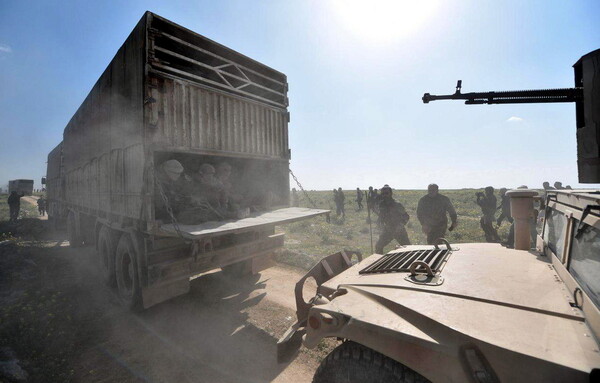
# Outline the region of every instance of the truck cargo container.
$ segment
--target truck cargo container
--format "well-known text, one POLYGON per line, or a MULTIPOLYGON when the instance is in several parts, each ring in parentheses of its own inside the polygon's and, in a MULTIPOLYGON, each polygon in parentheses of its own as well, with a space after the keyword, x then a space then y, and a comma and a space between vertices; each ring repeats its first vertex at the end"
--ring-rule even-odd
POLYGON ((9 194, 13 192, 14 191, 18 193, 22 193, 25 195, 32 195, 34 182, 33 180, 22 179, 18 179, 16 180, 10 180, 8 190, 9 194))
POLYGON ((50 219, 58 222, 65 221, 71 246, 94 244, 107 282, 116 287, 122 300, 130 307, 147 307, 188 291, 191 276, 219 267, 232 274, 257 272, 270 265, 272 253, 283 245, 283 234, 274 234, 275 225, 328 213, 325 209, 289 208, 289 168, 287 79, 285 75, 245 56, 147 11, 119 50, 64 130, 63 141, 48 155, 47 186, 50 219), (190 224, 179 222, 173 214, 161 215, 157 212, 157 202, 169 204, 156 190, 156 169, 167 160, 178 160, 188 175, 197 172, 201 164, 217 165, 226 161, 231 167, 233 175, 245 192, 265 197, 260 209, 243 218, 190 224))

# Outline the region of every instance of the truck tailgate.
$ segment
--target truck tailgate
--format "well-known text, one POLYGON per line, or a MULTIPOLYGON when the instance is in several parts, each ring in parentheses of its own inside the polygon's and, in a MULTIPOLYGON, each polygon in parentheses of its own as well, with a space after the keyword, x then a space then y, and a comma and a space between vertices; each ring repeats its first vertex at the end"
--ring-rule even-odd
MULTIPOLYGON (((180 224, 179 229, 184 237, 192 239, 196 239, 217 234, 238 233, 250 230, 262 226, 271 226, 285 224, 312 217, 329 213, 329 210, 294 207, 290 207, 266 212, 255 213, 246 218, 236 220, 216 221, 207 222, 195 225, 186 225, 180 224)), ((178 235, 173 224, 164 224, 160 227, 160 231, 166 235, 178 235)))

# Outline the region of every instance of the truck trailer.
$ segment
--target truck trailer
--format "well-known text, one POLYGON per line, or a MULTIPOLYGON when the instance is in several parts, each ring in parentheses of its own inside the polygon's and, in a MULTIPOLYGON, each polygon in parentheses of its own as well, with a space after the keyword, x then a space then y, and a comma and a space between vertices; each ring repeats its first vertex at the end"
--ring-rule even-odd
POLYGON ((191 277, 218 267, 233 275, 255 273, 271 265, 273 252, 283 246, 284 234, 274 234, 276 225, 325 214, 327 210, 289 207, 289 166, 287 78, 284 74, 150 12, 146 12, 126 40, 65 128, 62 142, 49 153, 46 183, 50 221, 66 224, 70 246, 95 245, 99 264, 107 283, 115 287, 123 303, 132 308, 145 308, 189 291, 191 277), (200 222, 181 222, 172 211, 169 199, 158 186, 157 173, 161 165, 174 160, 185 168, 181 177, 194 177, 202 166, 228 164, 239 191, 254 197, 254 206, 238 217, 200 222))
POLYGON ((34 182, 33 180, 21 179, 11 180, 9 182, 8 192, 9 194, 14 191, 18 193, 22 193, 24 195, 32 195, 34 182))

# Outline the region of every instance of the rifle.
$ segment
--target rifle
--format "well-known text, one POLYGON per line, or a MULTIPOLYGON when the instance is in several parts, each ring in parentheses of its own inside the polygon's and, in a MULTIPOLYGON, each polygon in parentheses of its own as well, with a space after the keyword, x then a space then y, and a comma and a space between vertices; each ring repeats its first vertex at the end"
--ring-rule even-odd
POLYGON ((481 92, 461 93, 462 84, 462 80, 458 80, 455 93, 450 95, 432 95, 426 92, 422 98, 424 104, 437 100, 465 100, 465 104, 507 104, 530 103, 557 103, 574 102, 583 100, 583 87, 555 89, 528 90, 510 91, 499 91, 481 92))

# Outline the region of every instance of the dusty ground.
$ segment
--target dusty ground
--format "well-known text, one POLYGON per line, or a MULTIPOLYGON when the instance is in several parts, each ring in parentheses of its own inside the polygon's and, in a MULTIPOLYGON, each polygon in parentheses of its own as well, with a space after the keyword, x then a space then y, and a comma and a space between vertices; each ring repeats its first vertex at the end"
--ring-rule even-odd
MULTIPOLYGON (((315 351, 302 351, 292 363, 279 366, 276 361, 276 341, 295 320, 293 290, 295 281, 300 278, 301 272, 281 265, 241 281, 227 278, 220 272, 213 272, 193 280, 190 293, 137 314, 124 310, 110 289, 102 285, 98 275, 92 248, 73 249, 67 246, 63 233, 50 231, 43 220, 29 219, 10 229, 16 241, 0 245, 0 344, 11 347, 30 376, 30 381, 121 382, 309 382, 321 358, 332 348, 333 343, 324 344, 315 351)), ((0 227, 0 231, 7 231, 7 227, 0 227)))

